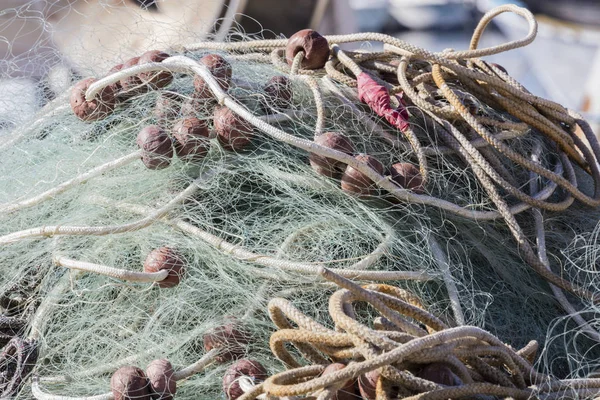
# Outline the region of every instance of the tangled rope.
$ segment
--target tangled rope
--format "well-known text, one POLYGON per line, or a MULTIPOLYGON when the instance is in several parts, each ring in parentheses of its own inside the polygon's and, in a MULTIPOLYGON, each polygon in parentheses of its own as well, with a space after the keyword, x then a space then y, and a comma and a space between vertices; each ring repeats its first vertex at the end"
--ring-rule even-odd
POLYGON ((427 399, 461 398, 476 395, 490 395, 521 399, 538 398, 542 399, 594 397, 600 393, 600 379, 561 380, 536 372, 532 365, 538 345, 534 340, 520 350, 515 350, 484 330, 471 326, 451 327, 424 309, 420 300, 409 292, 391 285, 375 284, 360 286, 323 268, 321 275, 344 289, 332 293, 329 302, 329 314, 334 324, 331 329, 315 321, 300 311, 285 299, 277 298, 269 302, 269 315, 279 330, 271 336, 270 345, 273 353, 288 369, 247 390, 240 400, 252 400, 263 394, 277 398, 300 396, 293 398, 327 399, 342 398, 341 387, 350 398, 358 393, 366 399, 388 399, 392 398, 427 399), (367 304, 380 315, 372 321, 359 321, 356 312, 361 302, 367 304), (292 344, 310 365, 304 365, 286 348, 292 344), (341 363, 344 367, 324 373, 328 364, 341 363))

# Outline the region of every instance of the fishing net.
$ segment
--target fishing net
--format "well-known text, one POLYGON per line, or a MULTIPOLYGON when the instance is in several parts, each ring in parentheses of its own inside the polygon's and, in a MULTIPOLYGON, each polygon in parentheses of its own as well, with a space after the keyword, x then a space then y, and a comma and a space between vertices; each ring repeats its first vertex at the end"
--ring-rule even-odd
POLYGON ((594 397, 600 385, 593 377, 599 355, 596 310, 600 189, 599 144, 585 121, 573 111, 529 92, 498 66, 480 58, 526 45, 535 39, 537 24, 528 10, 506 5, 484 15, 467 50, 433 53, 384 34, 370 33, 325 37, 306 29, 288 39, 211 41, 146 52, 95 77, 77 80, 28 120, 2 136, 0 170, 0 292, 2 353, 0 361, 2 397, 52 399, 172 398, 247 398, 339 398, 343 390, 354 398, 455 398, 479 395, 520 398, 594 397), (492 18, 506 11, 520 14, 531 27, 525 39, 478 50, 479 38, 492 18), (366 41, 384 43, 382 51, 342 50, 339 45, 366 41), (365 394, 353 385, 369 378, 374 392, 365 394), (322 376, 327 364, 338 364, 338 370, 322 376))

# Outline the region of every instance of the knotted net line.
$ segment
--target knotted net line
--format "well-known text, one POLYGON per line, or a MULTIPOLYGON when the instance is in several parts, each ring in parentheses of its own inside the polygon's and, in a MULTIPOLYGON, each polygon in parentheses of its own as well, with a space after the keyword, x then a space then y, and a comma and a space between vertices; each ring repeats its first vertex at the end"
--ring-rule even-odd
MULTIPOLYGON (((131 58, 100 79, 93 79, 46 105, 30 124, 16 128, 0 146, 4 184, 0 214, 2 221, 1 251, 4 315, 19 319, 20 329, 4 328, 8 336, 21 336, 38 345, 34 396, 54 399, 39 386, 52 385, 51 392, 73 397, 107 392, 107 373, 136 361, 140 365, 151 357, 166 356, 179 368, 207 358, 199 339, 229 316, 238 318, 255 339, 244 351, 260 359, 271 360, 264 343, 272 328, 261 312, 271 294, 290 296, 317 314, 322 293, 332 288, 320 277, 323 265, 339 276, 357 281, 405 281, 431 309, 458 323, 484 327, 515 345, 548 336, 542 368, 561 375, 584 376, 596 367, 595 306, 597 245, 598 143, 586 122, 574 112, 530 93, 500 68, 479 58, 529 44, 536 36, 537 24, 529 12, 515 6, 502 6, 484 16, 467 51, 430 52, 381 33, 323 37, 307 31, 299 38, 221 43, 205 42, 174 49, 177 54, 143 61, 131 58), (529 22, 530 32, 523 40, 477 50, 478 41, 488 23, 501 12, 515 12, 529 22), (344 51, 338 45, 367 41, 384 43, 382 52, 344 51), (26 295, 16 296, 7 288, 16 286, 26 295), (333 145, 321 139, 334 132, 333 145), (312 48, 305 36, 322 44, 312 48), (191 135, 187 122, 201 133, 191 135), (336 147, 342 139, 350 148, 336 147)), ((183 382, 177 397, 216 396, 222 366, 183 382)), ((11 386, 10 395, 28 396, 27 385, 11 386)))

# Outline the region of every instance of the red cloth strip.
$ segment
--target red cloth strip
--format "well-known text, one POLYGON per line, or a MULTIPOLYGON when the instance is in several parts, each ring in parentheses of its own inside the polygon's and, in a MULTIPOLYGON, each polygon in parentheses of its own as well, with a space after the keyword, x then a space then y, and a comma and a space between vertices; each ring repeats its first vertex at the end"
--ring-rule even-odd
POLYGON ((378 83, 366 73, 363 72, 357 76, 358 92, 359 99, 366 104, 378 115, 386 119, 392 125, 404 132, 408 127, 408 112, 404 106, 405 104, 402 98, 397 95, 400 105, 397 110, 390 107, 390 97, 386 88, 378 83))

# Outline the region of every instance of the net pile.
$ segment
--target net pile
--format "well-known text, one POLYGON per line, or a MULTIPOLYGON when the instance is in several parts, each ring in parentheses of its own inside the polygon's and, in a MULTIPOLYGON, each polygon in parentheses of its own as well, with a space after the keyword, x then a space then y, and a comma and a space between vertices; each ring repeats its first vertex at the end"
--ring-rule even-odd
MULTIPOLYGON (((452 357, 442 360, 466 389, 440 389, 441 383, 390 384, 403 397, 434 389, 443 398, 485 394, 514 397, 594 396, 596 381, 580 380, 597 368, 596 291, 600 148, 587 123, 577 113, 530 93, 500 68, 479 58, 526 45, 535 38, 537 24, 528 10, 506 5, 486 14, 477 28, 469 50, 432 53, 380 33, 324 37, 307 29, 288 39, 198 43, 166 52, 150 51, 116 66, 104 77, 84 79, 42 109, 31 123, 16 128, 0 145, 0 232, 1 332, 7 343, 0 358, 2 396, 45 399, 118 398, 123 391, 168 399, 176 390, 176 398, 220 398, 224 373, 234 359, 247 356, 265 366, 264 377, 274 375, 261 388, 281 386, 322 373, 323 365, 342 358, 353 365, 316 387, 305 382, 306 394, 363 374, 363 362, 387 378, 397 372, 404 380, 419 372, 403 369, 401 343, 426 343, 414 357, 425 357, 450 346, 458 359, 467 346, 490 346, 499 352, 457 361, 452 357), (342 347, 307 359, 315 364, 282 376, 280 358, 291 368, 299 363, 278 344, 274 356, 267 345, 274 327, 266 312, 268 298, 289 298, 301 312, 312 318, 325 343, 346 334, 342 347), (480 35, 495 16, 508 10, 526 18, 531 30, 524 40, 477 50, 480 35), (391 318, 371 298, 397 303, 384 280, 418 295, 424 326, 391 318), (323 275, 349 290, 343 312, 365 320, 359 324, 337 325, 347 333, 329 334, 326 297, 336 289, 323 275), (349 306, 362 293, 353 282, 368 282, 368 300, 400 333, 381 334, 369 328, 367 337, 351 330, 374 319, 375 310, 349 306), (512 348, 525 348, 532 339, 543 344, 535 368, 512 348), (343 51, 339 43, 384 42, 383 52, 343 51), (477 376, 506 388, 492 392, 477 376), (428 336, 444 342, 430 347, 428 336)), ((273 396, 300 395, 282 389, 273 396)))

